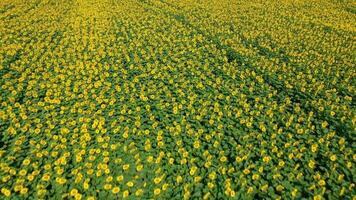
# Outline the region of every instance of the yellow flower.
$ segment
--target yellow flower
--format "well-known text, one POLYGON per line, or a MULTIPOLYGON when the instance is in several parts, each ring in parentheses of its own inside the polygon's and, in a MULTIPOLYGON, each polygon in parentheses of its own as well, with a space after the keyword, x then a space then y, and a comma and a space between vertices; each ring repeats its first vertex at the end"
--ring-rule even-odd
POLYGON ((325 186, 325 184, 326 184, 324 180, 319 180, 318 184, 321 186, 325 186))
POLYGON ((322 127, 325 128, 328 126, 328 122, 327 121, 323 121, 325 122, 322 122, 322 127))
POLYGON ((286 163, 282 160, 277 164, 281 167, 283 167, 285 164, 286 163))
POLYGON ((72 196, 75 196, 78 192, 78 190, 76 189, 72 189, 70 192, 71 197, 72 196))
POLYGON ((124 138, 127 139, 129 135, 128 132, 124 132, 123 135, 124 138))
POLYGON ((23 169, 19 171, 19 175, 21 176, 25 176, 27 173, 27 171, 23 169))
POLYGON ((16 192, 20 191, 23 187, 22 185, 15 185, 14 190, 16 192))
POLYGON ((190 170, 190 175, 192 175, 193 176, 197 170, 198 168, 195 166, 193 166, 190 170))
POLYGON ((106 178, 106 182, 110 182, 114 179, 113 178, 112 176, 109 176, 106 178))
POLYGON ((35 177, 34 176, 30 174, 30 175, 27 176, 27 179, 30 181, 34 180, 35 177))
POLYGON ((308 163, 308 165, 312 170, 315 166, 315 162, 312 160, 311 159, 308 163))
POLYGON ((123 164, 123 170, 125 170, 125 171, 129 169, 130 165, 129 164, 125 164, 124 166, 123 164))
POLYGON ((226 162, 227 161, 227 157, 226 156, 222 156, 220 159, 221 162, 226 162))
POLYGON ((237 196, 236 195, 236 194, 234 190, 231 190, 230 192, 230 196, 233 197, 237 196))
POLYGON ((313 200, 322 200, 322 196, 321 195, 317 195, 313 197, 313 200))
POLYGON ((190 192, 188 190, 184 192, 183 198, 185 199, 189 199, 190 196, 190 192))
POLYGON ((154 195, 159 195, 161 193, 161 189, 157 188, 155 189, 154 190, 154 195))
POLYGON ((344 174, 342 174, 338 176, 338 181, 341 182, 344 178, 344 174))
POLYGON ((268 184, 266 184, 262 186, 261 189, 262 191, 266 192, 268 188, 268 184))
POLYGON ((212 193, 208 192, 203 196, 203 200, 205 200, 209 199, 209 198, 211 194, 212 193))
POLYGON ((127 182, 127 184, 128 187, 133 187, 134 185, 135 184, 131 181, 127 182))
POLYGON ((141 171, 143 169, 143 165, 141 164, 137 166, 136 169, 137 171, 141 171))
POLYGON ((216 172, 212 172, 208 175, 209 179, 214 180, 216 179, 216 172))
POLYGON ((104 187, 105 190, 110 190, 112 187, 112 185, 110 184, 105 184, 104 187))
POLYGON ((242 158, 238 156, 237 156, 235 160, 236 160, 237 163, 240 163, 242 160, 242 158))
POLYGON ((86 199, 89 200, 95 200, 95 197, 91 196, 90 196, 86 199))
POLYGON ((151 163, 152 163, 154 158, 152 157, 154 156, 149 156, 147 159, 148 162, 151 163))
POLYGON ((165 191, 169 186, 170 185, 166 183, 162 185, 162 190, 164 190, 165 191))
MULTIPOLYGON (((48 191, 44 189, 40 189, 39 191, 38 189, 37 195, 42 196, 46 194, 47 192, 48 191)), ((73 196, 74 196, 74 195, 73 194, 73 196)))
POLYGON ((249 129, 250 128, 252 127, 252 123, 251 122, 247 122, 246 125, 249 129))
POLYGON ((250 170, 247 168, 243 170, 243 173, 247 175, 248 174, 250 173, 250 170))
POLYGON ((260 176, 257 174, 253 174, 252 177, 253 180, 258 180, 260 176))
POLYGON ((351 169, 352 165, 352 163, 351 162, 347 162, 346 167, 350 169, 351 169))
POLYGON ((94 170, 93 169, 89 169, 87 172, 88 175, 90 175, 94 173, 94 170))
POLYGON ((76 200, 80 200, 82 197, 82 195, 78 193, 77 195, 76 193, 74 197, 76 200))
POLYGON ((121 175, 119 176, 115 179, 119 182, 123 181, 124 178, 123 175, 121 175))
POLYGON ((56 182, 62 185, 66 183, 68 181, 64 178, 56 178, 56 182))
POLYGON ((127 198, 129 195, 129 191, 127 190, 126 189, 123 193, 123 198, 127 198))
POLYGON ((6 196, 7 197, 9 197, 11 195, 11 191, 5 188, 2 188, 1 190, 2 194, 6 196))
POLYGON ((197 148, 196 149, 200 147, 200 142, 199 141, 195 141, 193 146, 195 147, 193 148, 197 148))
POLYGON ((225 191, 226 196, 227 195, 230 195, 231 189, 230 187, 227 187, 225 191))
POLYGON ((266 127, 264 125, 260 125, 260 128, 262 132, 266 132, 266 127))
POLYGON ((211 162, 209 161, 208 161, 204 163, 204 167, 209 168, 211 166, 211 162))
POLYGON ((26 166, 30 164, 30 160, 29 159, 25 159, 24 161, 23 159, 23 165, 25 165, 26 166))
POLYGON ((155 184, 159 184, 161 182, 161 178, 157 177, 159 178, 155 178, 154 181, 155 184))
POLYGON ((89 189, 89 185, 88 182, 84 182, 83 185, 83 187, 85 190, 89 189))
POLYGON ((278 185, 276 188, 276 190, 280 192, 284 190, 284 187, 282 185, 278 185))
POLYGON ((301 134, 305 131, 301 128, 297 130, 298 135, 299 134, 301 134))
POLYGON ((336 161, 337 157, 336 155, 331 155, 330 158, 331 161, 336 161))
POLYGON ((143 190, 142 189, 138 189, 135 193, 136 196, 141 196, 143 192, 143 190))
POLYGON ((112 193, 117 194, 119 191, 120 193, 120 188, 119 187, 115 187, 112 189, 112 193))
POLYGON ((333 116, 335 115, 335 112, 334 111, 330 111, 330 115, 333 116))
POLYGON ((178 175, 176 179, 177 184, 178 183, 181 183, 183 179, 182 176, 178 175))
POLYGON ((318 147, 318 144, 313 144, 311 148, 311 149, 313 153, 317 151, 318 147))
POLYGON ((270 161, 270 157, 269 156, 265 156, 264 158, 263 156, 263 162, 268 163, 270 161))
POLYGON ((291 193, 292 196, 295 197, 296 197, 298 190, 299 189, 293 189, 291 193))
POLYGON ((43 181, 49 181, 50 177, 50 175, 48 174, 44 174, 42 178, 43 181))

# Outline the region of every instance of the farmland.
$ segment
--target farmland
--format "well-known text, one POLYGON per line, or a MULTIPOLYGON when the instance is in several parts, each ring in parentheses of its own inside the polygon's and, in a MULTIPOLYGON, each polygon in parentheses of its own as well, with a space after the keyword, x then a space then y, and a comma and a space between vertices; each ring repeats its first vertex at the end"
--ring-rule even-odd
POLYGON ((265 199, 356 199, 355 87, 356 59, 355 43, 356 5, 353 1, 321 0, 244 1, 235 0, 1 0, 0 8, 0 199, 265 199))

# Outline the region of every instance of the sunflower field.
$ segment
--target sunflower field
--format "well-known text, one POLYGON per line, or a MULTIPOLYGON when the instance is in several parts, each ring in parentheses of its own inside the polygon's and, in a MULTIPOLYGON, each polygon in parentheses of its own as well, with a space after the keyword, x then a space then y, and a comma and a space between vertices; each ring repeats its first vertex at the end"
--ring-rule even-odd
POLYGON ((355 107, 356 91, 356 3, 350 0, 249 0, 0 0, 0 199, 69 199, 84 200, 105 199, 309 199, 335 199, 356 200, 356 111, 355 107))

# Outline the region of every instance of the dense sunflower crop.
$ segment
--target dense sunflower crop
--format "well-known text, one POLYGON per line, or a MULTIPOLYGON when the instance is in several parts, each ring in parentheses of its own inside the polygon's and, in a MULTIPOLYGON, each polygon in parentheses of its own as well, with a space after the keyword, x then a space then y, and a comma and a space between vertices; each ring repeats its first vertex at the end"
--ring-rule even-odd
POLYGON ((23 0, 1 0, 0 8, 0 199, 246 199, 356 199, 356 155, 355 62, 356 5, 353 1, 319 0, 247 1, 215 0, 23 0))

